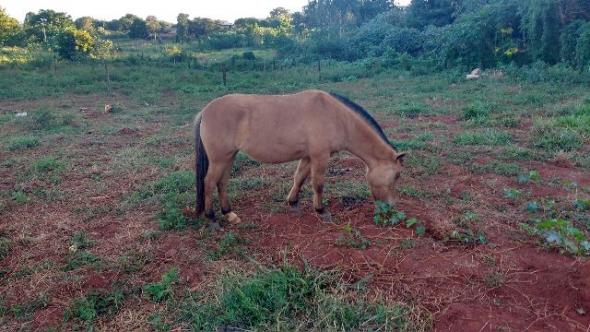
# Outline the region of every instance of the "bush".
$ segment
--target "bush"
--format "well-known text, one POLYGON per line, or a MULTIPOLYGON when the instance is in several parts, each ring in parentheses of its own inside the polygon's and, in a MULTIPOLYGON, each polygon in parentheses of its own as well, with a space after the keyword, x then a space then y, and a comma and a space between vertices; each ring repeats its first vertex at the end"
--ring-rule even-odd
POLYGON ((62 32, 58 37, 57 52, 60 57, 65 59, 72 60, 79 58, 79 57, 88 55, 92 49, 95 41, 88 31, 71 28, 62 32))

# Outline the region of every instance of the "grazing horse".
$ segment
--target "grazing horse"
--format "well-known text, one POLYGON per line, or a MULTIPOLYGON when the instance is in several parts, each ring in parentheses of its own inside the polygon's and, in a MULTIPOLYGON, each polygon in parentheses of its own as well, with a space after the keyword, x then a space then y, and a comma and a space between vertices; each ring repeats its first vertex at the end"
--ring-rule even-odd
POLYGON ((204 211, 211 228, 220 228, 216 220, 212 202, 214 190, 217 186, 222 214, 230 222, 240 222, 239 218, 231 209, 227 194, 227 189, 233 161, 238 151, 242 151, 255 160, 266 163, 279 163, 300 160, 294 176, 294 182, 286 200, 293 208, 297 208, 299 191, 310 174, 314 194, 313 205, 316 212, 326 221, 331 220, 330 213, 323 207, 322 198, 325 171, 330 157, 335 152, 345 150, 360 158, 366 165, 366 177, 374 199, 392 203, 394 195, 394 184, 400 175, 404 153, 397 153, 376 121, 360 106, 342 96, 317 90, 309 90, 289 95, 257 95, 231 94, 213 100, 196 117, 194 123, 196 162, 196 212, 198 216, 204 211))

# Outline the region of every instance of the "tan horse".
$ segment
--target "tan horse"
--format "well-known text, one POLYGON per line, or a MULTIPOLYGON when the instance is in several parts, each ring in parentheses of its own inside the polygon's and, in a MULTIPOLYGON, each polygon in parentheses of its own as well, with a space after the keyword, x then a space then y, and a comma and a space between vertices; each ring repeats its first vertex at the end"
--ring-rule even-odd
POLYGON ((238 151, 243 151, 253 159, 266 163, 279 163, 300 160, 294 176, 293 186, 286 199, 292 207, 297 208, 299 190, 310 173, 314 195, 313 208, 325 220, 330 220, 330 213, 323 207, 322 198, 325 171, 331 154, 345 150, 360 158, 366 165, 367 170, 366 177, 374 198, 392 204, 394 195, 394 184, 400 175, 404 153, 398 154, 390 143, 377 122, 361 107, 343 96, 316 90, 310 90, 290 95, 255 95, 233 94, 218 98, 209 103, 196 118, 194 124, 196 147, 196 211, 199 216, 204 210, 212 228, 218 228, 212 203, 213 191, 217 187, 222 213, 229 222, 239 222, 239 218, 232 210, 226 193, 233 160, 238 151))

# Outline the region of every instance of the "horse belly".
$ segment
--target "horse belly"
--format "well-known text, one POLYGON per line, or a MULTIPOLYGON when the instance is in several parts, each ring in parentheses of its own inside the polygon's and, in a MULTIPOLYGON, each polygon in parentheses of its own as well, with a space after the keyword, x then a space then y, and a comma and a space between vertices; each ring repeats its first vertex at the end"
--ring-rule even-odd
POLYGON ((265 132, 259 132, 254 134, 251 133, 239 148, 255 160, 265 163, 281 163, 301 159, 307 156, 307 147, 306 140, 302 137, 294 137, 291 135, 265 135, 265 132))

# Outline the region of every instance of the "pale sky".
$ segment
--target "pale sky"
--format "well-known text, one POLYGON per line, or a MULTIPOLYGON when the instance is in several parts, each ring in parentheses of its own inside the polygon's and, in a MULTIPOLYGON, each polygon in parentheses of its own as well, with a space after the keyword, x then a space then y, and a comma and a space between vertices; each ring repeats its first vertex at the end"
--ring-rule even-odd
MULTIPOLYGON (((31 11, 36 12, 41 9, 52 9, 56 11, 65 12, 71 15, 73 19, 83 16, 89 16, 100 19, 107 20, 118 18, 128 13, 134 14, 144 18, 149 15, 154 15, 160 19, 174 23, 179 12, 186 13, 191 17, 205 17, 230 21, 243 17, 253 17, 262 18, 267 17, 269 12, 275 7, 284 7, 292 11, 300 11, 309 0, 194 0, 190 1, 174 0, 155 1, 139 0, 96 0, 92 1, 72 0, 1 0, 0 7, 5 7, 9 15, 16 18, 22 22, 27 12, 31 11)), ((405 5, 411 0, 395 0, 397 4, 405 5)))

